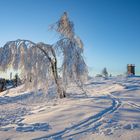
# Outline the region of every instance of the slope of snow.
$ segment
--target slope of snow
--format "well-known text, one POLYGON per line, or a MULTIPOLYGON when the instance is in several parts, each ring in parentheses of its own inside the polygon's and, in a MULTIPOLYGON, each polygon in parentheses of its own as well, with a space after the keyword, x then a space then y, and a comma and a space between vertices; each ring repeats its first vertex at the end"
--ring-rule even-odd
POLYGON ((93 140, 122 140, 126 139, 129 140, 136 140, 140 139, 140 78, 136 77, 124 78, 126 77, 119 78, 114 77, 107 80, 101 79, 90 79, 84 86, 85 93, 78 87, 74 85, 70 86, 67 91, 67 98, 61 99, 54 98, 50 100, 48 97, 40 92, 39 93, 35 93, 24 91, 22 86, 6 91, 0 93, 0 139, 3 140, 9 139, 12 140, 32 140, 30 139, 39 140, 93 140))

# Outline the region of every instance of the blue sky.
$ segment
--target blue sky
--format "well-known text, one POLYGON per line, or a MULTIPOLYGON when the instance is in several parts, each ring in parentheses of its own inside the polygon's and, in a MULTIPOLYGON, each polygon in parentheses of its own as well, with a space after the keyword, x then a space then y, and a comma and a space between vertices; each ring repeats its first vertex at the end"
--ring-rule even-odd
POLYGON ((80 36, 84 43, 84 55, 91 74, 100 73, 103 68, 107 66, 109 73, 116 74, 123 74, 126 70, 126 66, 129 62, 136 65, 136 73, 140 74, 140 0, 0 0, 0 46, 3 46, 7 41, 19 39, 26 39, 31 40, 35 42, 55 43, 56 39, 56 35, 54 32, 48 31, 48 26, 51 24, 56 22, 63 13, 65 11, 67 11, 71 20, 75 23, 75 30, 76 34, 80 36))

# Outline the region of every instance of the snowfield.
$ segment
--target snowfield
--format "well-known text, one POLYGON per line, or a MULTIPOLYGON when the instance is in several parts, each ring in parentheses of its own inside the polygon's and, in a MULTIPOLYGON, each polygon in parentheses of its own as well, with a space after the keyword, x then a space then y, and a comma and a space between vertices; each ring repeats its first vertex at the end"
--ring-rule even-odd
POLYGON ((23 85, 0 93, 0 140, 66 140, 140 140, 140 77, 114 77, 106 80, 101 78, 93 78, 88 81, 84 86, 85 93, 78 87, 74 85, 70 86, 67 91, 67 97, 63 99, 53 98, 51 95, 53 91, 49 93, 49 95, 42 94, 41 92, 35 93, 23 90, 23 85))

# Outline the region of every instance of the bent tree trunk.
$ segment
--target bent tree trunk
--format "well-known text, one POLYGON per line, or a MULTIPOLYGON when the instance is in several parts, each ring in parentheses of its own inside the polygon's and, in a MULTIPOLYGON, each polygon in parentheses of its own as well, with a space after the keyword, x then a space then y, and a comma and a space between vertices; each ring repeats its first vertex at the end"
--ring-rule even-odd
POLYGON ((60 98, 62 98, 66 97, 66 94, 62 86, 62 84, 58 76, 57 65, 57 61, 56 57, 53 58, 55 58, 54 62, 51 58, 51 65, 52 69, 51 67, 52 70, 55 81, 55 82, 57 86, 57 91, 59 95, 60 98))
POLYGON ((57 61, 55 53, 53 49, 54 48, 51 48, 51 52, 54 58, 53 60, 49 55, 48 52, 44 50, 41 46, 37 45, 35 46, 40 49, 45 55, 48 59, 51 65, 51 70, 56 84, 57 88, 57 93, 58 93, 60 98, 62 98, 66 97, 66 92, 65 92, 63 87, 62 86, 62 85, 58 76, 57 65, 57 61))

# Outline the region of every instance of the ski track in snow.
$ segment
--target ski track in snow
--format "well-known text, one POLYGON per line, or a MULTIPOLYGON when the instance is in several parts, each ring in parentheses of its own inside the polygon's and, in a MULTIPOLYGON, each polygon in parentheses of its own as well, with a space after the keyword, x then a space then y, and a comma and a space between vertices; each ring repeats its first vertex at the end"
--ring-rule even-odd
MULTIPOLYGON (((64 139, 68 139, 79 134, 88 133, 95 131, 104 124, 105 120, 106 122, 105 118, 107 115, 111 115, 112 114, 119 109, 119 107, 123 104, 127 104, 136 109, 140 111, 140 106, 137 105, 137 104, 127 101, 123 101, 121 100, 117 97, 111 94, 113 93, 108 91, 112 90, 115 86, 109 86, 109 87, 99 92, 102 92, 106 94, 107 94, 105 98, 104 96, 104 99, 107 99, 112 101, 112 105, 109 107, 103 110, 95 115, 91 116, 86 119, 85 119, 79 123, 70 127, 66 128, 63 130, 56 133, 45 136, 39 138, 33 139, 36 140, 42 140, 53 139, 55 140, 60 139, 58 140, 64 139)), ((127 88, 128 92, 130 90, 137 89, 134 86, 127 88)), ((123 85, 118 83, 118 85, 124 86, 123 85)), ((135 86, 137 87, 138 90, 139 88, 139 86, 135 86)), ((110 133, 109 131, 108 134, 110 133)), ((108 130, 107 128, 106 130, 108 130)), ((121 91, 120 92, 121 94, 121 91)))
POLYGON ((131 105, 131 106, 140 111, 140 106, 137 105, 137 104, 129 102, 126 103, 130 105, 131 105))
POLYGON ((70 127, 66 128, 63 130, 56 133, 52 134, 42 137, 33 139, 34 140, 40 140, 44 139, 42 140, 53 139, 63 139, 71 137, 75 135, 87 132, 91 132, 95 130, 104 123, 104 117, 107 115, 111 114, 117 110, 121 105, 121 101, 120 103, 119 99, 112 97, 109 95, 103 98, 109 100, 113 101, 112 102, 112 105, 109 107, 103 110, 95 115, 91 116, 86 119, 85 119, 79 123, 70 127))

